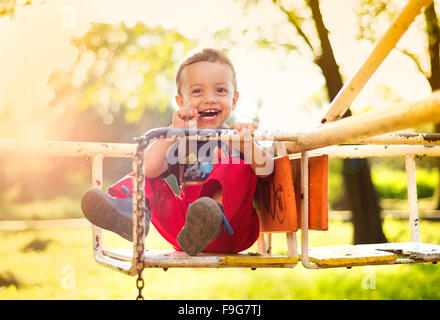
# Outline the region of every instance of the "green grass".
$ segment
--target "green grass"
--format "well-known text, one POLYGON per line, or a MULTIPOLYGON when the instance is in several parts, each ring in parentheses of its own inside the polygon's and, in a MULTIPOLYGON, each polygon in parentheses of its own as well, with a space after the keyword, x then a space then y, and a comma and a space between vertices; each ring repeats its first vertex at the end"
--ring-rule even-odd
MULTIPOLYGON (((166 273, 161 269, 146 269, 143 274, 146 282, 146 287, 143 292, 146 299, 440 299, 440 266, 431 264, 416 265, 374 266, 317 270, 308 270, 299 265, 292 269, 258 269, 254 271, 247 269, 180 269, 170 268, 166 273)), ((0 281, 4 277, 4 282, 0 282, 0 299, 134 299, 136 295, 135 278, 108 269, 97 264, 93 259, 91 231, 88 227, 84 229, 61 229, 24 231, 22 232, 0 231, 0 254, 2 261, 0 268, 0 281), (7 285, 6 281, 12 277, 16 285, 7 285)), ((352 224, 340 221, 331 221, 329 232, 310 232, 311 246, 320 246, 352 243, 352 224)), ((387 219, 384 222, 384 229, 389 241, 409 241, 409 223, 387 219)), ((422 241, 440 244, 440 223, 421 221, 422 241)), ((104 232, 104 247, 132 248, 130 243, 109 232, 104 232)), ((147 248, 170 248, 153 228, 146 241, 147 248)), ((275 234, 273 240, 274 253, 285 253, 284 236, 280 234, 275 234)))
POLYGON ((0 203, 0 220, 36 220, 57 219, 78 218, 82 218, 83 216, 80 205, 80 198, 75 198, 64 196, 60 196, 49 200, 41 200, 29 202, 6 202, 0 203))

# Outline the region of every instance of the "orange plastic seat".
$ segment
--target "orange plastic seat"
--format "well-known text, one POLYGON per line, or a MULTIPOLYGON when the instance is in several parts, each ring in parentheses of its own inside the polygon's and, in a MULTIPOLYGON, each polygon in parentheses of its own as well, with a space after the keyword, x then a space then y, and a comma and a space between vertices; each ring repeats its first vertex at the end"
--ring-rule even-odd
MULTIPOLYGON (((300 159, 289 159, 289 156, 282 156, 274 159, 274 172, 268 177, 264 179, 260 179, 255 192, 255 206, 259 216, 260 222, 260 232, 264 233, 275 232, 296 232, 301 225, 301 170, 300 159)), ((328 155, 309 157, 309 230, 328 230, 328 204, 327 200, 328 178, 328 155)))
MULTIPOLYGON (((309 156, 309 229, 312 230, 324 231, 328 230, 328 155, 322 155, 318 156, 309 156)), ((297 222, 300 229, 301 227, 301 163, 301 159, 297 158, 290 161, 292 172, 296 200, 297 222)))
POLYGON ((263 179, 259 179, 255 193, 256 207, 259 216, 260 224, 260 232, 294 232, 298 230, 296 207, 296 201, 289 158, 288 156, 280 157, 274 159, 274 172, 268 177, 263 179))

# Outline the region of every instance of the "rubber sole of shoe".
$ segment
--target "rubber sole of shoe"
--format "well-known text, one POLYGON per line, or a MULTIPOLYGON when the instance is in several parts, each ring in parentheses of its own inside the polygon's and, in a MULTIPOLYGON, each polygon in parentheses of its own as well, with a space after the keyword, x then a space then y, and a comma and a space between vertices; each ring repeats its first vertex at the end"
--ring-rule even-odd
POLYGON ((94 188, 87 191, 82 197, 81 206, 84 216, 93 224, 101 228, 112 231, 129 241, 133 242, 133 223, 132 219, 120 214, 112 204, 107 194, 100 190, 94 188))
POLYGON ((196 255, 205 249, 211 241, 215 239, 219 234, 222 223, 222 213, 217 203, 210 198, 204 197, 197 200, 189 207, 185 220, 185 225, 179 233, 177 237, 177 240, 181 248, 188 254, 192 256, 196 255))

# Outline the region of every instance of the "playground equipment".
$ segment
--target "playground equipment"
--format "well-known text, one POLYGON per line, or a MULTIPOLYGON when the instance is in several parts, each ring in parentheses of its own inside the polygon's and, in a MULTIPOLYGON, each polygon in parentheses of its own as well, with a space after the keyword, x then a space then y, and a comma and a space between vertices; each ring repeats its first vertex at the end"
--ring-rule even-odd
MULTIPOLYGON (((278 194, 292 221, 300 222, 293 226, 274 221, 269 206, 259 208, 261 231, 257 252, 243 252, 236 254, 218 254, 202 253, 194 257, 172 250, 154 250, 144 247, 144 218, 145 212, 143 150, 151 139, 166 138, 169 128, 154 129, 139 139, 137 144, 90 143, 59 141, 28 142, 13 140, 0 140, 0 153, 31 153, 52 156, 68 156, 87 157, 92 160, 92 187, 102 188, 102 162, 105 157, 133 158, 133 178, 134 234, 133 250, 105 248, 101 229, 93 225, 93 250, 95 259, 99 264, 130 275, 138 275, 137 287, 141 290, 144 284, 141 274, 144 268, 166 268, 175 267, 198 268, 294 268, 299 262, 308 269, 361 266, 366 265, 382 265, 436 262, 440 260, 440 245, 422 243, 420 238, 415 169, 415 157, 440 157, 440 134, 412 134, 394 133, 362 138, 373 126, 377 134, 391 129, 366 120, 372 118, 381 123, 393 123, 392 129, 400 129, 406 125, 392 119, 400 119, 406 114, 411 120, 411 126, 440 120, 440 93, 434 93, 431 97, 421 102, 396 106, 378 121, 373 114, 355 116, 334 122, 330 133, 327 125, 307 133, 256 133, 253 140, 271 140, 276 142, 278 155, 275 159, 275 173, 284 172, 283 188, 291 187, 301 205, 300 209, 284 205, 288 203, 284 196, 288 194, 287 190, 278 194), (317 215, 326 223, 328 207, 312 208, 318 202, 322 203, 327 200, 326 177, 326 157, 353 158, 380 157, 405 157, 408 186, 409 216, 411 238, 409 242, 362 245, 350 245, 309 248, 309 229, 313 228, 309 220, 316 222, 317 215), (274 231, 286 233, 287 255, 275 255, 271 253, 271 235, 274 231), (331 135, 330 141, 318 142, 325 147, 314 149, 316 137, 331 135), (359 128, 353 135, 342 135, 345 127, 359 128), (321 185, 321 194, 309 186, 314 182, 321 185), (301 227, 301 248, 297 246, 297 231, 301 227), (321 173, 318 182, 315 177, 310 179, 319 169, 321 173), (297 177, 291 173, 300 171, 299 191, 297 177), (292 172, 290 165, 295 161, 300 162, 292 172), (289 149, 300 149, 300 153, 289 153, 289 149), (359 138, 355 145, 352 136, 359 138), (316 200, 309 202, 310 196, 316 200), (349 143, 337 146, 331 145, 349 143)), ((200 130, 185 129, 181 136, 167 135, 171 139, 214 139, 218 140, 243 139, 226 130, 209 130, 200 136, 200 130)))
MULTIPOLYGON (((382 265, 436 262, 440 260, 440 245, 422 243, 420 238, 415 169, 415 157, 440 157, 440 134, 387 134, 359 140, 359 144, 330 146, 294 154, 286 154, 275 159, 275 168, 286 169, 279 163, 287 159, 288 168, 286 172, 291 173, 290 165, 296 159, 302 163, 295 170, 300 170, 301 182, 301 210, 288 210, 293 221, 301 221, 293 228, 285 224, 273 223, 270 210, 266 210, 268 224, 261 218, 261 234, 258 244, 258 252, 244 252, 236 254, 216 254, 202 253, 194 257, 189 256, 185 253, 172 250, 144 250, 144 228, 137 227, 143 223, 145 211, 143 189, 144 175, 142 161, 141 150, 152 137, 158 138, 165 135, 167 129, 155 129, 139 140, 138 144, 83 143, 60 141, 27 142, 12 140, 0 140, 0 152, 7 153, 12 152, 42 154, 50 156, 68 156, 87 157, 92 160, 92 185, 97 188, 102 188, 102 164, 104 157, 134 158, 134 182, 133 200, 135 209, 133 250, 112 249, 104 247, 101 229, 93 225, 93 251, 95 259, 99 264, 130 275, 138 275, 137 285, 141 290, 144 282, 140 276, 144 268, 160 268, 181 267, 198 268, 202 267, 217 268, 243 267, 248 268, 293 268, 299 263, 310 269, 358 266, 367 265, 382 265), (312 159, 322 159, 322 155, 343 158, 388 157, 405 157, 408 182, 409 219, 411 236, 408 242, 364 245, 348 245, 328 247, 309 247, 309 220, 315 220, 316 216, 309 207, 309 175, 316 174, 316 166, 312 159), (275 255, 271 253, 271 235, 274 231, 286 233, 287 255, 275 255), (301 226, 301 249, 298 248, 296 232, 301 226), (308 169, 309 165, 315 168, 308 169)), ((255 140, 266 140, 270 138, 281 143, 278 147, 278 153, 282 154, 287 149, 283 141, 295 141, 297 134, 264 134, 254 136, 255 140)), ((219 132, 213 131, 208 139, 241 139, 227 131, 219 132)), ((434 120, 440 121, 440 102, 437 94, 427 100, 436 100, 437 112, 431 114, 434 120)), ((296 186, 293 174, 283 186, 296 186)), ((188 139, 197 137, 186 129, 187 136, 172 139, 188 139)), ((326 207, 317 213, 326 219, 326 207)), ((319 195, 321 201, 326 200, 327 193, 319 195)), ((362 121, 362 117, 343 120, 362 121)), ((325 174, 326 168, 317 166, 325 174)), ((324 179, 319 182, 326 187, 324 179)), ((259 212, 264 214, 264 210, 260 207, 259 212)), ((310 190, 316 194, 316 188, 310 190)))
POLYGON ((356 74, 340 91, 323 118, 322 125, 307 132, 257 132, 251 140, 266 140, 275 141, 277 155, 270 189, 256 188, 261 195, 272 192, 269 201, 257 202, 261 225, 261 231, 258 243, 258 252, 243 252, 235 254, 218 254, 202 253, 196 256, 189 256, 185 253, 172 250, 145 250, 145 210, 149 210, 145 200, 144 185, 145 181, 144 150, 152 139, 188 140, 193 139, 244 140, 229 130, 201 130, 185 129, 174 135, 165 128, 154 129, 138 139, 136 144, 82 143, 61 141, 31 142, 0 140, 0 152, 22 152, 58 156, 86 156, 92 158, 92 187, 102 188, 102 164, 104 157, 118 157, 133 158, 133 250, 128 250, 104 248, 102 230, 93 225, 93 250, 95 259, 99 264, 130 275, 137 275, 138 298, 142 298, 141 292, 144 285, 142 274, 144 268, 190 267, 229 268, 233 267, 258 268, 293 268, 300 262, 305 268, 314 269, 325 268, 436 262, 440 260, 440 245, 422 243, 420 238, 415 171, 415 157, 440 156, 440 134, 406 134, 393 132, 430 123, 440 123, 440 92, 433 93, 430 97, 422 101, 400 104, 383 110, 375 110, 339 120, 370 77, 384 59, 424 6, 432 1, 411 0, 398 16, 389 29, 374 47, 372 52, 356 74), (352 158, 381 157, 405 157, 408 187, 409 217, 411 236, 410 242, 361 245, 350 245, 309 248, 309 229, 326 230, 327 214, 327 157, 352 158), (274 255, 271 251, 271 235, 274 231, 286 233, 287 255, 274 255), (287 216, 286 223, 277 223, 272 216, 281 210, 287 216), (299 250, 296 232, 301 228, 301 245, 299 250), (320 171, 318 177, 312 175, 320 171), (276 189, 279 184, 283 189, 276 189))

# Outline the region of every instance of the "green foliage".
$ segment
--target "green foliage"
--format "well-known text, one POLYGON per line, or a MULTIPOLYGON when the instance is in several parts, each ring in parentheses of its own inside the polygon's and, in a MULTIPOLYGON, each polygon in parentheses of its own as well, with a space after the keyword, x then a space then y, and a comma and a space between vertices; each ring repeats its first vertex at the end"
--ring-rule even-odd
MULTIPOLYGON (((377 193, 380 199, 390 199, 403 200, 407 199, 407 182, 406 178, 405 165, 403 160, 399 158, 390 158, 386 159, 373 159, 371 167, 371 177, 377 193)), ((417 188, 418 198, 423 199, 433 197, 435 189, 439 182, 439 173, 432 162, 435 159, 427 158, 423 158, 417 162, 416 173, 417 188)), ((344 189, 342 176, 338 173, 342 170, 342 160, 333 158, 329 160, 328 192, 329 206, 330 210, 345 210, 347 209, 342 202, 344 189)))
MULTIPOLYGON (((381 198, 396 199, 407 199, 407 188, 406 171, 394 170, 389 168, 377 167, 373 167, 371 171, 372 179, 378 193, 381 198)), ((425 198, 432 197, 435 189, 438 184, 439 177, 437 169, 433 168, 429 169, 416 168, 416 172, 417 188, 418 198, 425 198)))
POLYGON ((0 18, 4 16, 7 16, 12 17, 15 15, 15 11, 17 6, 27 6, 32 4, 31 0, 4 0, 0 0, 0 18))
POLYGON ((53 74, 49 82, 61 97, 66 96, 66 91, 71 92, 76 91, 79 108, 83 110, 93 106, 101 114, 104 122, 109 122, 110 116, 123 108, 125 112, 125 121, 131 123, 139 122, 145 110, 157 110, 162 112, 169 108, 174 89, 173 80, 176 66, 186 53, 195 46, 195 42, 186 38, 176 31, 165 29, 160 26, 150 27, 138 22, 134 27, 129 27, 122 23, 115 24, 95 23, 87 33, 80 39, 73 39, 72 43, 78 50, 78 58, 69 72, 59 71, 53 74))
POLYGON ((381 33, 383 31, 378 28, 383 21, 387 26, 398 13, 397 6, 393 1, 385 0, 361 0, 358 4, 356 11, 358 18, 358 28, 359 26, 357 37, 359 39, 367 39, 371 41, 375 41, 381 33))

